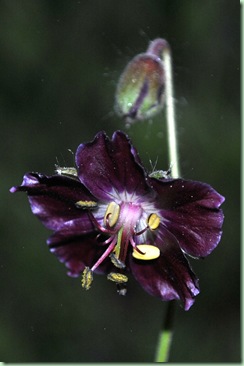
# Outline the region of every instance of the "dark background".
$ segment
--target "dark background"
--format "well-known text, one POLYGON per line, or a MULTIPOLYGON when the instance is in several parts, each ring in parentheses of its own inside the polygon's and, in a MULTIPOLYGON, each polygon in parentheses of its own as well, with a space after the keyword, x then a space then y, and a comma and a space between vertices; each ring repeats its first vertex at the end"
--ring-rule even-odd
MULTIPOLYGON (((147 294, 131 277, 127 297, 117 296, 113 283, 98 275, 90 292, 82 290, 79 279, 68 278, 64 267, 48 250, 45 241, 50 234, 32 214, 25 194, 11 195, 8 190, 13 185, 21 184, 23 173, 30 171, 52 174, 55 164, 73 166, 74 158, 69 149, 74 152, 80 143, 91 140, 98 131, 103 129, 110 135, 117 129, 126 129, 113 110, 116 83, 127 62, 135 55, 145 51, 150 40, 159 37, 167 38, 173 50, 175 91, 182 177, 207 182, 226 197, 224 232, 222 240, 216 250, 205 260, 190 260, 200 280, 201 292, 192 308, 187 312, 177 305, 174 339, 170 358, 171 362, 240 362, 240 63, 240 5, 237 1, 217 0, 198 1, 194 0, 118 0, 51 1, 47 0, 1 0, 0 5, 0 84, 1 156, 0 185, 1 215, 0 278, 1 294, 0 330, 0 359, 7 362, 86 362, 93 361, 134 362, 153 361, 160 323, 167 305, 147 294)), ((131 127, 128 132, 146 167, 151 170, 150 160, 159 169, 168 169, 165 118, 164 112, 152 121, 141 122, 131 127)))

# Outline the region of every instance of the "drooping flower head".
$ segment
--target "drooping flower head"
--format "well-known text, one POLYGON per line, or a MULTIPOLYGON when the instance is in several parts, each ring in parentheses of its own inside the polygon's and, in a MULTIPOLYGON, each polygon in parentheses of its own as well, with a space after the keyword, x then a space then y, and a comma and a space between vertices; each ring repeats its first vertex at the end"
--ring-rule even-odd
POLYGON ((220 206, 225 199, 212 188, 208 184, 180 179, 171 179, 167 175, 149 174, 145 171, 138 154, 128 138, 123 132, 116 131, 110 140, 104 132, 97 133, 93 141, 79 145, 76 154, 77 170, 73 168, 58 168, 55 175, 49 176, 37 173, 29 173, 25 175, 21 186, 12 187, 11 192, 23 191, 27 192, 32 211, 46 227, 54 232, 47 242, 50 249, 67 268, 69 276, 78 276, 82 274, 82 285, 86 290, 91 287, 94 273, 106 274, 108 279, 116 283, 119 294, 125 295, 129 272, 149 294, 159 297, 163 301, 178 299, 183 301, 185 310, 189 309, 199 291, 198 281, 189 264, 185 254, 195 257, 204 257, 211 253, 220 241, 223 216, 220 206))
POLYGON ((146 52, 136 55, 127 65, 121 75, 118 82, 115 99, 115 109, 118 114, 124 118, 128 126, 135 121, 147 119, 159 113, 163 108, 165 96, 165 72, 164 63, 162 59, 162 49, 169 49, 169 45, 166 40, 158 38, 151 42, 146 52))

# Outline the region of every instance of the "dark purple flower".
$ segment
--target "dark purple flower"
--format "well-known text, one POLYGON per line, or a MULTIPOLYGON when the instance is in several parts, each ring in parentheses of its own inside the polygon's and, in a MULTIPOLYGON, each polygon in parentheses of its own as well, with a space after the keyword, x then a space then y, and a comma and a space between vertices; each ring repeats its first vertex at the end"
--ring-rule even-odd
POLYGON ((208 184, 180 179, 172 179, 168 177, 156 178, 152 175, 148 175, 142 165, 138 155, 127 136, 123 132, 117 131, 110 140, 103 131, 98 133, 92 142, 81 144, 76 153, 77 174, 74 168, 57 168, 57 175, 47 176, 37 173, 29 173, 25 175, 22 185, 12 188, 10 192, 27 191, 32 211, 43 223, 46 227, 54 232, 47 242, 51 251, 68 267, 70 276, 78 276, 82 272, 82 284, 85 289, 90 288, 94 273, 102 273, 117 284, 119 294, 126 294, 127 273, 131 272, 136 279, 147 292, 164 300, 182 299, 186 311, 190 308, 199 292, 198 281, 187 260, 185 254, 195 257, 204 257, 211 253, 220 241, 223 213, 219 208, 224 199, 208 184))

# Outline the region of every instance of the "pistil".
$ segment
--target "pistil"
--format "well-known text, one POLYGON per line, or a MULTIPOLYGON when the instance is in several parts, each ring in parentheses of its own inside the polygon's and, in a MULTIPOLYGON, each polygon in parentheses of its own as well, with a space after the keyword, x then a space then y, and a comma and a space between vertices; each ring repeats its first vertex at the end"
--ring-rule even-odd
POLYGON ((123 286, 123 291, 119 289, 119 293, 124 294, 126 293, 125 285, 129 278, 124 274, 120 272, 126 268, 126 260, 129 243, 133 248, 132 256, 136 259, 143 260, 152 260, 158 258, 160 255, 160 249, 150 244, 136 244, 134 237, 144 234, 147 230, 154 231, 157 229, 160 223, 160 217, 155 213, 149 214, 145 228, 138 232, 136 232, 136 227, 142 215, 142 210, 140 206, 133 205, 132 203, 123 203, 120 205, 115 202, 110 202, 107 207, 103 220, 103 226, 96 219, 92 211, 95 206, 92 201, 77 201, 77 207, 86 208, 90 217, 92 222, 99 232, 109 236, 102 244, 108 246, 101 256, 91 268, 87 267, 84 269, 81 282, 84 289, 89 289, 93 280, 93 273, 105 259, 109 256, 113 265, 118 268, 118 272, 110 272, 107 277, 111 281, 116 282, 117 286, 123 286))

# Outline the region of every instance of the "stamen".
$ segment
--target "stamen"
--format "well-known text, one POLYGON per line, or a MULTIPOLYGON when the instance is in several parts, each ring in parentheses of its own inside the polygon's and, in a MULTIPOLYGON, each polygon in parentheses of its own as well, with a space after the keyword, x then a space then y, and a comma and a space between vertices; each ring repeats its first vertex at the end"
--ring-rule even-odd
POLYGON ((152 245, 146 244, 139 244, 141 245, 137 245, 136 248, 133 249, 132 256, 137 259, 142 260, 150 260, 158 258, 160 255, 160 251, 158 247, 152 245))
POLYGON ((114 250, 110 255, 111 262, 118 268, 124 268, 125 266, 124 262, 120 260, 121 244, 122 237, 123 231, 123 225, 118 232, 117 235, 117 242, 115 246, 114 250))
POLYGON ((107 208, 104 218, 104 225, 109 226, 110 228, 114 226, 117 222, 119 217, 120 210, 120 206, 115 202, 110 202, 107 208))
POLYGON ((93 279, 93 274, 92 270, 88 267, 85 267, 84 271, 83 272, 81 281, 82 287, 86 289, 86 290, 90 289, 93 279))
POLYGON ((148 224, 145 228, 138 232, 135 232, 134 230, 134 235, 138 236, 142 234, 146 231, 147 231, 149 227, 148 224))
POLYGON ((102 255, 93 266, 92 265, 91 271, 94 271, 105 259, 113 250, 116 244, 116 237, 114 237, 113 240, 105 251, 102 255))
POLYGON ((100 232, 111 235, 116 234, 117 231, 115 229, 114 231, 110 229, 105 228, 99 224, 95 217, 94 217, 92 213, 88 208, 87 214, 88 214, 90 219, 94 225, 100 232))
POLYGON ((75 204, 78 208, 87 209, 93 208, 97 207, 98 204, 96 203, 98 202, 85 200, 84 201, 80 200, 82 201, 75 202, 77 203, 75 204))
POLYGON ((115 255, 118 259, 120 255, 121 246, 121 243, 123 231, 123 227, 122 226, 118 232, 117 237, 117 241, 114 252, 115 252, 115 255))
POLYGON ((152 230, 153 230, 157 229, 160 223, 160 218, 157 214, 153 213, 148 217, 147 224, 147 226, 145 228, 138 232, 134 232, 134 235, 138 236, 142 234, 149 229, 152 230))
POLYGON ((115 253, 111 253, 110 256, 111 261, 114 265, 115 267, 120 268, 125 268, 125 264, 121 261, 119 259, 116 255, 115 253))
POLYGON ((111 273, 107 275, 107 279, 117 283, 117 284, 126 283, 128 281, 128 277, 126 275, 119 273, 111 272, 111 273))
POLYGON ((153 213, 148 217, 148 227, 152 230, 153 230, 157 229, 160 223, 160 218, 157 214, 153 213))

